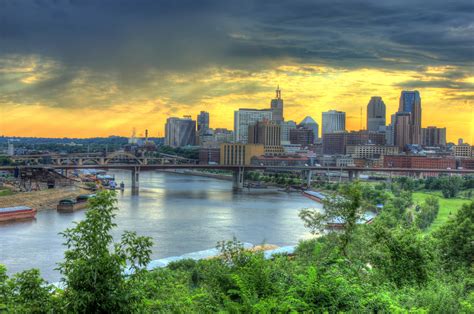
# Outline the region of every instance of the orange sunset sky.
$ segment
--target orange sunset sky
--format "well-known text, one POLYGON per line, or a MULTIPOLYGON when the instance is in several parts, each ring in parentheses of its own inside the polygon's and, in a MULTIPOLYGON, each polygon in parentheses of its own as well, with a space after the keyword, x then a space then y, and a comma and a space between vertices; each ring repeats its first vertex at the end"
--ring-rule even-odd
POLYGON ((196 115, 202 110, 210 112, 211 127, 233 128, 233 111, 239 108, 268 108, 277 85, 282 89, 285 120, 301 121, 307 114, 321 124, 321 111, 335 109, 347 112, 347 129, 360 129, 362 108, 362 127, 365 128, 366 106, 371 96, 381 96, 387 106, 387 122, 398 107, 398 101, 401 90, 419 90, 422 98, 422 126, 446 127, 448 140, 455 141, 460 138, 472 143, 474 131, 474 36, 472 9, 442 2, 407 1, 362 1, 356 4, 317 0, 313 1, 281 1, 278 5, 262 1, 244 1, 239 5, 230 1, 205 1, 199 4, 184 0, 182 5, 154 1, 118 2, 113 1, 76 3, 64 1, 8 2, 0 13, 0 135, 11 136, 60 137, 130 136, 134 127, 140 135, 148 128, 151 136, 163 136, 165 119, 170 116, 196 115), (421 16, 417 10, 403 10, 407 4, 423 8, 421 16))

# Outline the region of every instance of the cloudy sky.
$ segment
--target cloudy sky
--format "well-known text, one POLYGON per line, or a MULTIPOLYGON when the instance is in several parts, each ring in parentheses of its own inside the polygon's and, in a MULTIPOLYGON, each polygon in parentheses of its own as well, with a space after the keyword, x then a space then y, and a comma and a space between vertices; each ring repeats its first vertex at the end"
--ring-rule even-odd
POLYGON ((41 136, 75 136, 80 137, 116 135, 130 135, 134 126, 142 134, 147 127, 154 136, 163 136, 163 125, 167 116, 197 115, 201 109, 211 113, 211 127, 233 127, 233 111, 241 107, 268 108, 276 86, 280 85, 285 103, 285 119, 299 121, 309 114, 320 123, 322 110, 335 109, 347 111, 349 129, 360 129, 360 107, 365 122, 365 108, 372 95, 382 96, 387 106, 388 116, 396 110, 401 90, 419 89, 422 98, 423 126, 434 125, 448 128, 448 140, 456 140, 459 136, 472 141, 474 96, 474 2, 470 0, 366 0, 362 1, 340 0, 184 0, 0 0, 0 135, 41 136))

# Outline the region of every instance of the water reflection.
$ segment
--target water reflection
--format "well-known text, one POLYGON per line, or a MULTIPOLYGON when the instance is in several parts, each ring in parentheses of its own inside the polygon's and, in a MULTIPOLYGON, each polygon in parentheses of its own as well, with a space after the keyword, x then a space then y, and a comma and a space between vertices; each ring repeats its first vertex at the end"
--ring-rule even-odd
MULTIPOLYGON (((130 173, 126 171, 115 171, 116 182, 125 182, 126 190, 117 194, 119 210, 116 218, 117 228, 114 232, 114 237, 118 239, 123 230, 130 230, 152 237, 154 242, 153 255, 154 259, 207 249, 214 247, 217 241, 230 238, 235 235, 239 240, 256 244, 264 242, 280 245, 294 244, 308 234, 298 216, 298 209, 315 206, 314 202, 297 194, 288 194, 284 192, 260 190, 233 192, 231 182, 200 177, 158 172, 142 172, 140 176, 140 195, 132 195, 130 188, 130 173)), ((58 280, 58 274, 54 269, 63 256, 62 238, 58 233, 73 225, 73 221, 84 219, 84 211, 67 214, 59 214, 54 210, 38 212, 37 220, 4 225, 0 225, 0 263, 6 264, 10 273, 34 267, 39 268, 48 280, 58 280)))

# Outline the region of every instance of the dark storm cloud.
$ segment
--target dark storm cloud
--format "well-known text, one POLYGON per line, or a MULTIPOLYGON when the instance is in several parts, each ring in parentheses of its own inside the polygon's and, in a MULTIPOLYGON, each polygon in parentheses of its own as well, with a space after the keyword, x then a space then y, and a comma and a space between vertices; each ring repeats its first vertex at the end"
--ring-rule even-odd
POLYGON ((393 60, 406 60, 411 66, 442 63, 457 64, 472 64, 474 48, 474 3, 470 1, 398 1, 340 1, 334 0, 244 1, 206 0, 202 1, 86 0, 0 0, 0 36, 2 53, 37 53, 56 58, 72 66, 86 66, 135 74, 149 67, 167 70, 185 70, 212 64, 248 68, 263 66, 282 57, 290 57, 296 60, 343 66, 404 66, 393 60))
MULTIPOLYGON (((273 67, 283 60, 345 68, 423 69, 428 66, 446 64, 469 68, 473 66, 474 40, 474 2, 467 0, 446 1, 442 0, 383 0, 350 1, 334 0, 237 0, 177 0, 171 1, 147 0, 0 0, 0 57, 11 55, 38 55, 58 62, 63 66, 50 74, 49 79, 24 91, 24 95, 53 95, 73 85, 79 71, 86 69, 98 74, 87 77, 92 85, 102 79, 103 74, 112 77, 121 90, 145 85, 158 77, 177 72, 184 73, 211 66, 242 69, 250 72, 265 68, 273 67), (151 70, 155 77, 148 76, 151 70)), ((443 77, 448 81, 455 78, 443 77)))

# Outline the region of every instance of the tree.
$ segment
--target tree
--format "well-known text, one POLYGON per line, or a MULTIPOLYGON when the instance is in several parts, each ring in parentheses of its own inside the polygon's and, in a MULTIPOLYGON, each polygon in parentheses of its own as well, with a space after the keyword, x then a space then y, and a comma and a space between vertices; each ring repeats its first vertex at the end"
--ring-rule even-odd
POLYGON ((415 222, 418 227, 423 230, 428 228, 436 218, 438 214, 439 210, 439 202, 437 197, 430 196, 426 198, 424 203, 421 205, 416 217, 415 222))
POLYGON ((14 313, 45 313, 50 311, 53 307, 52 288, 47 282, 40 277, 39 270, 35 269, 27 270, 16 274, 10 279, 6 274, 6 268, 0 264, 0 312, 7 311, 14 313))
POLYGON ((394 283, 399 287, 412 284, 422 284, 426 282, 429 277, 431 261, 433 258, 430 248, 429 243, 419 236, 419 231, 414 228, 407 229, 399 227, 392 230, 379 225, 375 225, 372 231, 373 235, 371 247, 370 262, 374 269, 378 272, 385 278, 394 283))
POLYGON ((451 198, 456 197, 456 196, 459 192, 463 186, 463 179, 460 177, 456 176, 452 176, 450 177, 443 177, 441 182, 440 185, 442 192, 442 193, 445 198, 451 198))
POLYGON ((469 267, 474 265, 474 201, 469 204, 464 204, 455 216, 434 233, 435 238, 438 240, 438 245, 441 256, 447 268, 453 268, 457 266, 462 266, 469 267))
POLYGON ((67 247, 65 254, 64 262, 59 264, 59 270, 64 277, 62 280, 66 288, 64 294, 67 312, 89 312, 93 313, 114 312, 131 312, 139 304, 139 298, 131 288, 135 279, 140 276, 144 266, 149 263, 152 243, 150 238, 137 236, 134 232, 125 232, 122 236, 120 243, 114 245, 110 230, 117 225, 113 223, 116 201, 114 192, 104 191, 98 194, 96 198, 90 200, 89 207, 84 220, 62 233, 67 247), (124 274, 127 269, 129 275, 124 274), (113 245, 114 249, 110 250, 113 245))
POLYGON ((339 190, 339 195, 332 195, 327 197, 323 202, 323 211, 315 209, 304 209, 300 211, 299 216, 304 222, 305 226, 310 229, 311 233, 315 234, 321 232, 326 228, 326 224, 330 221, 338 220, 341 222, 343 231, 340 237, 341 243, 341 249, 345 256, 346 254, 346 248, 352 236, 352 234, 356 226, 357 221, 362 219, 364 212, 362 208, 362 198, 361 189, 359 183, 353 183, 355 184, 345 185, 339 190))

